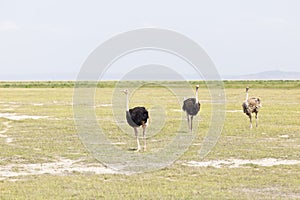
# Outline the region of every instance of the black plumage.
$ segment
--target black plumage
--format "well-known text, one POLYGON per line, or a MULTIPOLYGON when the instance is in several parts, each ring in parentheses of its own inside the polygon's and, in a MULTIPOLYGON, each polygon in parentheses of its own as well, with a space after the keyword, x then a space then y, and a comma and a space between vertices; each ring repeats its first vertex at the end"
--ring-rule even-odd
POLYGON ((148 112, 145 107, 135 107, 131 109, 128 110, 130 111, 126 111, 126 117, 128 124, 132 127, 138 127, 144 124, 146 124, 149 117, 148 112))
POLYGON ((185 110, 187 113, 187 114, 195 116, 196 115, 197 115, 200 109, 200 103, 198 102, 196 102, 196 98, 189 98, 185 100, 184 100, 182 108, 184 112, 185 110))
POLYGON ((188 126, 191 132, 192 130, 192 125, 193 117, 197 115, 200 110, 200 104, 198 98, 198 91, 199 87, 200 86, 196 85, 196 91, 195 98, 189 98, 183 101, 183 105, 182 107, 183 111, 185 111, 187 115, 188 126))

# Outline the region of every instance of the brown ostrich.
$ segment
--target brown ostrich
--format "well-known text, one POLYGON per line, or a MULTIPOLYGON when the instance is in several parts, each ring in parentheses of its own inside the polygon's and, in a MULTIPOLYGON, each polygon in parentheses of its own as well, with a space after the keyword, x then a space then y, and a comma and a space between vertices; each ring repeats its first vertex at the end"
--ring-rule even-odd
POLYGON ((247 86, 246 91, 246 100, 243 102, 242 107, 245 114, 248 115, 248 116, 250 120, 250 128, 252 128, 252 113, 255 113, 256 123, 256 128, 258 125, 258 113, 261 106, 262 106, 261 101, 259 98, 255 98, 253 97, 249 99, 248 96, 248 92, 249 88, 247 86))

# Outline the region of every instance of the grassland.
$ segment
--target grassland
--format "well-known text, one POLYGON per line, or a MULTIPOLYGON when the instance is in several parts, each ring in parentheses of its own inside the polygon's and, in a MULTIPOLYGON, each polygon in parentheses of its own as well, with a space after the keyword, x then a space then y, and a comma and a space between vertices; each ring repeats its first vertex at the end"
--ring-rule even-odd
MULTIPOLYGON (((55 163, 63 159, 72 160, 84 167, 92 165, 99 166, 97 162, 84 146, 78 136, 73 117, 72 103, 74 82, 0 82, 0 152, 0 171, 12 171, 20 175, 12 176, 0 176, 0 199, 300 199, 300 164, 265 166, 250 163, 236 168, 226 165, 219 167, 207 166, 209 167, 190 166, 184 165, 190 161, 204 162, 235 159, 248 160, 257 160, 269 158, 300 161, 300 81, 224 81, 226 96, 226 115, 224 127, 217 144, 202 161, 199 157, 199 150, 210 126, 211 114, 211 98, 204 82, 200 82, 200 89, 199 98, 202 105, 200 115, 195 118, 199 125, 195 133, 195 138, 186 152, 182 155, 170 166, 163 169, 150 172, 130 175, 118 174, 100 174, 75 170, 58 173, 49 172, 42 174, 34 173, 26 174, 21 166, 29 166, 33 164, 55 163), (259 128, 249 129, 249 120, 245 114, 241 112, 241 104, 245 97, 244 88, 250 86, 250 96, 260 96, 263 106, 259 114, 259 128), (7 166, 14 165, 13 169, 7 170, 7 166), (16 115, 22 118, 16 120, 16 115)), ((152 121, 149 126, 148 152, 159 151, 169 142, 178 130, 182 120, 181 106, 174 95, 166 88, 150 85, 140 88, 133 94, 130 105, 144 105, 152 111, 151 115, 152 121), (156 127, 162 119, 165 120, 161 128, 156 127), (163 111, 163 118, 154 111, 163 111)), ((109 138, 119 149, 131 153, 128 149, 135 146, 132 130, 113 113, 112 108, 115 82, 102 82, 97 86, 95 98, 95 114, 99 124, 109 138)), ((186 88, 179 88, 183 95, 186 88)), ((125 99, 124 95, 117 97, 125 99)), ((177 82, 171 83, 176 86, 177 82)), ((193 80, 192 85, 197 82, 193 80)))

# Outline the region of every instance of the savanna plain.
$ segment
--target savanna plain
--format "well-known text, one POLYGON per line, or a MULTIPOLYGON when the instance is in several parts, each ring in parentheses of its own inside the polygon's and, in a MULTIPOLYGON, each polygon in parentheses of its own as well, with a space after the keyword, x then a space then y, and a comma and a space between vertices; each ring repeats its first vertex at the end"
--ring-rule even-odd
POLYGON ((143 105, 149 110, 150 122, 147 128, 147 150, 140 152, 131 151, 136 145, 133 130, 126 124, 125 111, 125 96, 117 82, 100 82, 95 90, 93 106, 97 123, 113 146, 129 154, 140 154, 141 156, 160 151, 181 131, 194 135, 192 142, 184 152, 172 164, 160 169, 139 173, 124 174, 106 167, 93 156, 80 139, 74 119, 73 106, 74 82, 0 82, 0 199, 300 199, 300 81, 224 81, 225 100, 225 117, 222 130, 215 145, 203 159, 198 155, 212 122, 213 103, 210 91, 203 81, 190 81, 188 88, 177 82, 167 83, 178 90, 177 94, 159 82, 138 82, 142 86, 134 89, 135 83, 129 83, 130 99, 130 107, 143 105), (194 133, 189 133, 185 113, 180 109, 187 90, 193 96, 195 84, 200 84, 199 97, 201 105, 200 113, 194 118, 194 133), (241 105, 245 99, 245 89, 248 85, 249 89, 249 97, 259 97, 263 103, 259 113, 259 125, 250 129, 249 119, 242 111, 241 105))

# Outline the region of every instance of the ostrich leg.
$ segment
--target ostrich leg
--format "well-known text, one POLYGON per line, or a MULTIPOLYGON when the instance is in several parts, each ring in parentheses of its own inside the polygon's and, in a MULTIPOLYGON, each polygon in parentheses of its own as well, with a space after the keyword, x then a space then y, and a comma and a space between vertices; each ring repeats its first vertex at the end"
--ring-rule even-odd
POLYGON ((137 144, 137 148, 136 152, 139 152, 141 148, 140 145, 138 137, 138 132, 137 127, 134 127, 134 130, 136 138, 137 144))
POLYGON ((192 132, 193 119, 193 116, 191 114, 190 127, 190 131, 192 132))
POLYGON ((148 125, 144 124, 142 126, 143 130, 143 134, 144 146, 144 150, 145 152, 147 147, 146 142, 146 126, 148 125))
POLYGON ((252 114, 250 112, 249 116, 250 120, 250 129, 252 129, 252 114))
POLYGON ((256 114, 255 119, 256 117, 256 127, 258 127, 258 112, 254 113, 256 114))
POLYGON ((190 129, 190 116, 187 112, 187 119, 188 125, 188 129, 190 129))

